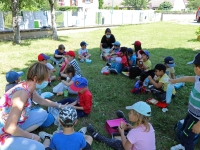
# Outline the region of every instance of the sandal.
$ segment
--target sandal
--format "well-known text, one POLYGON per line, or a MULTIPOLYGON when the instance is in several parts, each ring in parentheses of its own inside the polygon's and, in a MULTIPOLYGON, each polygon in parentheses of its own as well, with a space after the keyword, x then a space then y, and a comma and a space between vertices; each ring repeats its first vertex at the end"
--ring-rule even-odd
POLYGON ((154 98, 150 98, 146 100, 147 103, 152 104, 160 108, 165 108, 169 105, 167 103, 158 101, 159 100, 155 100, 154 98))

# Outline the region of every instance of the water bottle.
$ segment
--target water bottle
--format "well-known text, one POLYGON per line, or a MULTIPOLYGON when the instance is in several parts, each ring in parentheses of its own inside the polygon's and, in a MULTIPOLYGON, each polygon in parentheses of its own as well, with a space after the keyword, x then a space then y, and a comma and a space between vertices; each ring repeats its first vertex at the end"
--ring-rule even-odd
POLYGON ((149 82, 148 76, 144 81, 143 84, 143 86, 146 86, 144 87, 148 86, 149 82))
POLYGON ((166 96, 166 103, 169 104, 171 102, 173 89, 174 89, 174 85, 170 83, 169 83, 167 87, 166 96))
POLYGON ((179 89, 184 86, 184 82, 182 82, 174 84, 175 89, 179 89))

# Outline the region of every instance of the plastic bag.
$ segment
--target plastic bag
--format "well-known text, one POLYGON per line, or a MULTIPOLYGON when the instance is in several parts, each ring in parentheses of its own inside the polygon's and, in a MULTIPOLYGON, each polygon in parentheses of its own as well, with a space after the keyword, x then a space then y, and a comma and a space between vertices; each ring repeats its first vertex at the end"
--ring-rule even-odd
POLYGON ((53 96, 54 94, 50 92, 45 92, 40 95, 42 98, 49 98, 53 96))

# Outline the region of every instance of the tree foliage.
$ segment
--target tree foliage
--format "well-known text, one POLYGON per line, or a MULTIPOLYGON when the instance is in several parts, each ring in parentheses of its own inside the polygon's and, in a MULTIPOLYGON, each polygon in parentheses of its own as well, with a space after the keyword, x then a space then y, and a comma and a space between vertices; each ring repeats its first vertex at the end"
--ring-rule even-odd
POLYGON ((200 8, 200 0, 188 0, 187 8, 188 8, 192 10, 197 10, 198 8, 199 6, 200 8))
POLYGON ((124 0, 122 3, 123 6, 132 7, 137 10, 146 9, 148 4, 150 0, 124 0))
POLYGON ((119 8, 117 4, 114 8, 115 10, 119 10, 119 8))
POLYGON ((164 2, 160 4, 158 9, 161 10, 171 10, 173 8, 171 3, 166 1, 164 1, 164 2))
POLYGON ((104 4, 103 0, 98 0, 99 4, 99 9, 103 9, 103 2, 104 4))

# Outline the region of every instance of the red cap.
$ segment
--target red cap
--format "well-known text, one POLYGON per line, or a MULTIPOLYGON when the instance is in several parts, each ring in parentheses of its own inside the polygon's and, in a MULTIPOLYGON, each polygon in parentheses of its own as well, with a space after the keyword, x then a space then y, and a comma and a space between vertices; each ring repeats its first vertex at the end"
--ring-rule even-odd
POLYGON ((50 59, 50 57, 42 53, 38 55, 38 61, 41 61, 50 59))
POLYGON ((136 41, 131 45, 140 46, 141 46, 141 42, 140 41, 136 41))
POLYGON ((75 57, 75 52, 71 50, 69 51, 64 55, 68 55, 72 57, 75 57))

